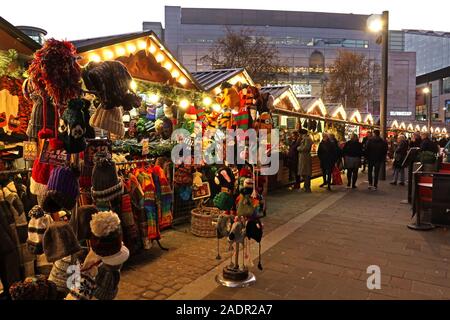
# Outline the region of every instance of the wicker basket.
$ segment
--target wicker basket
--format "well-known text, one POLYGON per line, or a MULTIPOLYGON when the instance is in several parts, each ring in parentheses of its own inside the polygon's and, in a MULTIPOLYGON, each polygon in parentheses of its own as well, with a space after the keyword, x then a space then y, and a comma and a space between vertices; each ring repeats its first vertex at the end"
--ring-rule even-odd
POLYGON ((212 207, 198 207, 200 208, 195 208, 191 210, 191 233, 199 237, 216 237, 216 228, 213 222, 216 221, 221 212, 219 209, 212 207))

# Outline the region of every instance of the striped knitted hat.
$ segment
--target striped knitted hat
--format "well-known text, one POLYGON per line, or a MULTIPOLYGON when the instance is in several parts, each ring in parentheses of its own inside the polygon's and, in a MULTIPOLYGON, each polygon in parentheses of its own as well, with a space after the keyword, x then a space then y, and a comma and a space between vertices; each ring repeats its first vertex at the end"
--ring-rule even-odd
POLYGON ((44 253, 42 244, 43 240, 43 236, 45 232, 50 225, 53 221, 50 215, 46 214, 40 206, 36 205, 29 212, 29 217, 31 218, 28 225, 28 232, 27 247, 30 253, 39 255, 44 253))
POLYGON ((96 202, 106 202, 111 201, 119 197, 123 194, 124 188, 122 181, 118 177, 115 162, 108 158, 108 156, 104 153, 97 153, 94 160, 95 164, 92 173, 92 186, 91 190, 92 196, 96 202))
POLYGON ((79 195, 79 185, 76 177, 72 169, 67 167, 55 167, 52 171, 47 185, 47 189, 42 207, 46 212, 52 213, 60 211, 62 209, 70 210, 74 208, 77 199, 79 195))

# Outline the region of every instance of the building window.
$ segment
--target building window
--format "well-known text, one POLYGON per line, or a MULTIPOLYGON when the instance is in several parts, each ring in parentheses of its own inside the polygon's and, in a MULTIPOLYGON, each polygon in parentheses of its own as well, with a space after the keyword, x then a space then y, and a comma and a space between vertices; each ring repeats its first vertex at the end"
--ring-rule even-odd
POLYGON ((450 93, 450 77, 447 77, 443 79, 442 86, 442 92, 443 94, 447 94, 450 93))
POLYGON ((444 114, 445 119, 445 123, 448 124, 450 124, 450 100, 446 100, 445 103, 445 108, 444 106, 445 112, 445 116, 444 114))
POLYGON ((416 120, 419 121, 426 121, 427 117, 427 106, 425 105, 418 105, 420 106, 416 106, 416 120))

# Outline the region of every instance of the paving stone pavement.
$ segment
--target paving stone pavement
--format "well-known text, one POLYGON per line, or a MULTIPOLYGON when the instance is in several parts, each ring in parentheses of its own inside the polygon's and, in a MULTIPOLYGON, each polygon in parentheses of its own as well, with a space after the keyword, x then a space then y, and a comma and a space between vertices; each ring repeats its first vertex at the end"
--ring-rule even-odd
MULTIPOLYGON (((131 257, 122 270, 117 299, 122 300, 136 300, 141 299, 152 300, 165 299, 181 289, 186 285, 213 269, 230 257, 226 240, 220 241, 220 252, 222 259, 217 261, 217 240, 213 238, 199 238, 190 233, 190 225, 182 225, 166 231, 162 235, 161 244, 170 251, 162 251, 156 244, 150 250, 142 252, 138 255, 131 257)), ((329 196, 328 192, 317 187, 321 182, 319 178, 313 181, 315 192, 311 194, 295 191, 280 190, 271 194, 267 200, 268 205, 267 216, 263 219, 265 235, 269 233, 279 226, 312 207, 322 200, 329 196)))
POLYGON ((445 227, 425 232, 409 230, 406 226, 410 221, 410 207, 399 203, 406 196, 406 187, 391 186, 386 182, 381 183, 379 190, 375 192, 367 190, 367 184, 363 182, 358 190, 349 190, 347 195, 333 205, 316 216, 267 251, 263 256, 265 270, 258 273, 255 285, 248 288, 236 289, 219 287, 210 293, 205 299, 223 299, 227 300, 254 299, 270 300, 285 299, 450 299, 450 272, 447 271, 450 258, 449 232, 445 227), (381 290, 368 290, 367 285, 367 268, 371 265, 379 265, 381 272, 381 290))

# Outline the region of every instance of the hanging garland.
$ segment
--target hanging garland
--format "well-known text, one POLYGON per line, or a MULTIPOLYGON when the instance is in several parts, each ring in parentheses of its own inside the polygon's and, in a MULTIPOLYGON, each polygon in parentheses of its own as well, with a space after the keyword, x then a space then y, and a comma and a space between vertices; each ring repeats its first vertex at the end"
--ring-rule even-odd
POLYGON ((24 68, 21 67, 18 58, 18 54, 16 50, 12 49, 6 51, 0 49, 0 77, 8 77, 12 78, 19 79, 23 78, 24 68))
POLYGON ((32 103, 25 98, 23 94, 22 87, 23 81, 22 79, 14 78, 6 76, 2 76, 0 79, 0 91, 5 89, 12 95, 18 97, 18 103, 19 105, 17 118, 19 118, 20 124, 20 129, 16 133, 25 135, 29 120, 32 109, 32 103))

